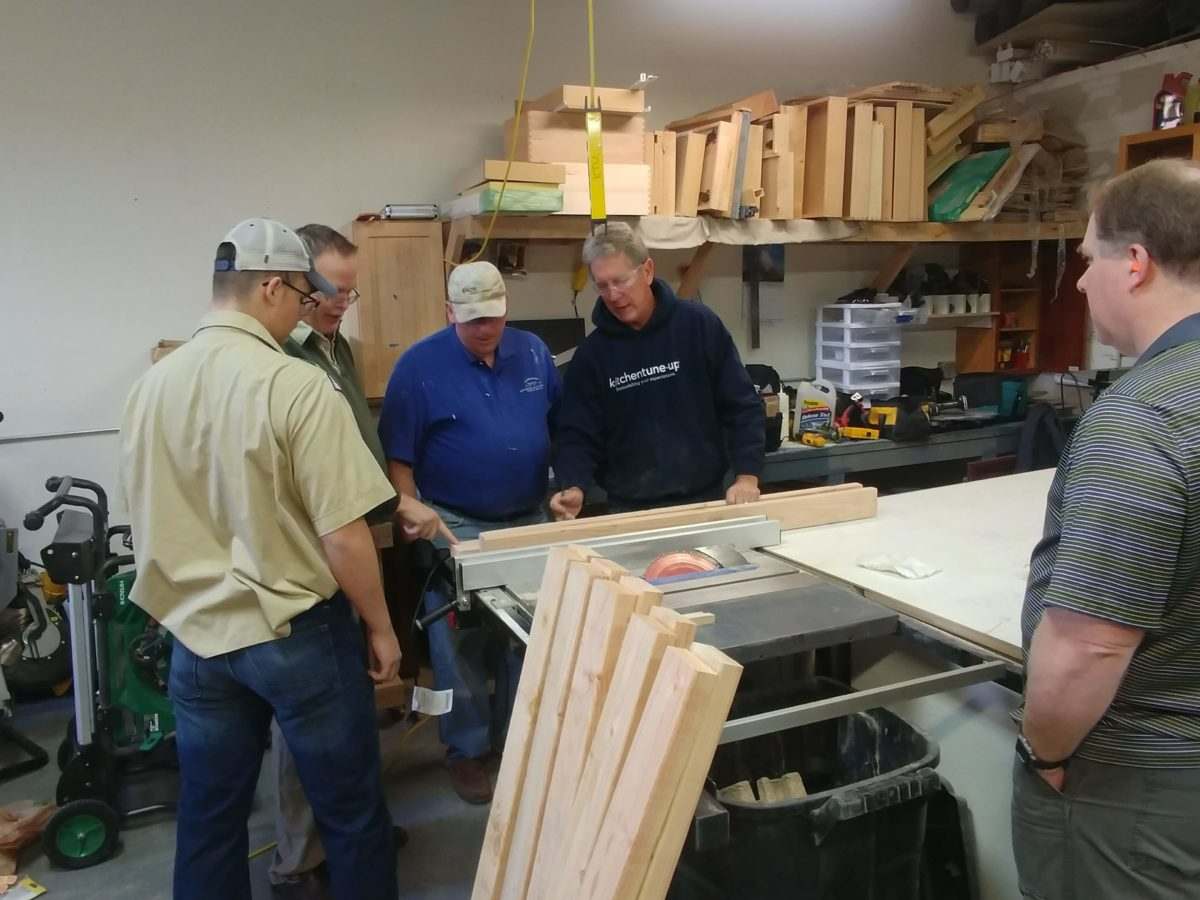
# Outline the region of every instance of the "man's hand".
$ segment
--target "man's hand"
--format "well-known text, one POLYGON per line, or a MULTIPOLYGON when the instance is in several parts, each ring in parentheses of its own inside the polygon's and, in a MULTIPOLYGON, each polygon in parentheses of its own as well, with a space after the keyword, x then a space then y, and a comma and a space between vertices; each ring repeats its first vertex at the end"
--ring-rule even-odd
POLYGON ((1036 770, 1036 774, 1042 778, 1050 787, 1058 793, 1062 793, 1065 780, 1066 769, 1062 767, 1052 769, 1048 769, 1036 770))
POLYGON ((397 675, 401 657, 401 650, 394 630, 390 625, 384 629, 369 631, 368 638, 369 646, 368 673, 375 682, 382 683, 394 679, 397 675))
POLYGON ((554 494, 551 498, 549 505, 551 513, 556 521, 571 520, 578 516, 583 506, 584 494, 580 488, 572 487, 554 494))
POLYGON ((435 510, 408 495, 401 495, 397 513, 403 538, 407 542, 423 539, 433 541, 439 534, 452 545, 459 542, 435 510))
POLYGON ((727 491, 725 497, 726 503, 730 505, 737 505, 757 501, 761 496, 757 477, 752 475, 739 475, 727 491))

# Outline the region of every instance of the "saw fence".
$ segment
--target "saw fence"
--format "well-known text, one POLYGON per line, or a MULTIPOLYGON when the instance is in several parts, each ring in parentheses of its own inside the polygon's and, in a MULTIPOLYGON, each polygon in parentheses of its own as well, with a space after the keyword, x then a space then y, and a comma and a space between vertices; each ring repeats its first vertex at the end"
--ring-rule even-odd
POLYGON ((716 649, 693 642, 697 624, 661 605, 662 593, 589 549, 570 545, 550 549, 472 895, 475 900, 565 898, 661 900, 666 895, 742 671, 740 665, 716 649))

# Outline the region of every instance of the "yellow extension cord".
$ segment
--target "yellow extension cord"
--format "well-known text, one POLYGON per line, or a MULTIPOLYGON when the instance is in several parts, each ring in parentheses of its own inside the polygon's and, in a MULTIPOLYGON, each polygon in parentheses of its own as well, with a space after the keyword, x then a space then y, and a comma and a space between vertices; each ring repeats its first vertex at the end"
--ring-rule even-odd
POLYGON ((496 207, 491 214, 482 244, 476 253, 467 260, 458 261, 447 259, 443 262, 452 267, 465 263, 473 262, 481 258, 490 240, 495 223, 501 209, 516 151, 516 147, 520 132, 520 122, 526 90, 527 77, 535 35, 536 0, 530 0, 529 24, 513 127, 508 149, 504 174, 496 207))

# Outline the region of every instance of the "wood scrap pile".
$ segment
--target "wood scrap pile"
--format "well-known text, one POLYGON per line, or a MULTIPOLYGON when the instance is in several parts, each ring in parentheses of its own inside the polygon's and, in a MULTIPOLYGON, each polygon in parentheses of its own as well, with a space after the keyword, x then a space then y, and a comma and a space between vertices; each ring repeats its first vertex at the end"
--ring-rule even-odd
MULTIPOLYGON (((948 190, 962 190, 963 184, 955 180, 976 161, 1005 152, 1007 156, 988 178, 968 187, 973 192, 957 221, 1076 222, 1083 218, 1082 191, 1088 171, 1086 154, 1081 144, 1048 128, 1042 111, 1017 111, 985 102, 981 92, 972 94, 972 126, 960 132, 961 138, 950 148, 930 158, 926 168, 926 181, 936 199, 948 190)), ((946 134, 957 131, 957 123, 946 134)))
POLYGON ((741 666, 714 648, 693 642, 696 625, 661 604, 662 593, 586 548, 569 545, 551 549, 537 600, 535 617, 472 894, 474 900, 583 897, 660 899, 665 898, 741 674, 741 666))

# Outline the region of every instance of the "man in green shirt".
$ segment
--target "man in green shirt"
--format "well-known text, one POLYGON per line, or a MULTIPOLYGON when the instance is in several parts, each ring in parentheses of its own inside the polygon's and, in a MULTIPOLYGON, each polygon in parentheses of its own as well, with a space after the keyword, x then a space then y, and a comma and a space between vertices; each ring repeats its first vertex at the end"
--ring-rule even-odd
MULTIPOLYGON (((363 439, 386 475, 387 467, 379 436, 348 340, 340 333, 342 319, 359 298, 357 287, 358 265, 357 246, 332 227, 311 223, 296 231, 308 248, 315 268, 337 291, 332 295, 317 294, 318 304, 304 308, 301 319, 282 346, 286 353, 322 368, 349 405, 363 439)), ((325 858, 313 816, 285 742, 280 738, 277 723, 272 726, 276 779, 276 818, 277 845, 269 875, 277 897, 321 896, 314 874, 325 858)), ((436 512, 410 496, 402 501, 395 514, 407 540, 451 535, 436 512)), ((395 827, 397 847, 407 841, 403 830, 395 827)))

